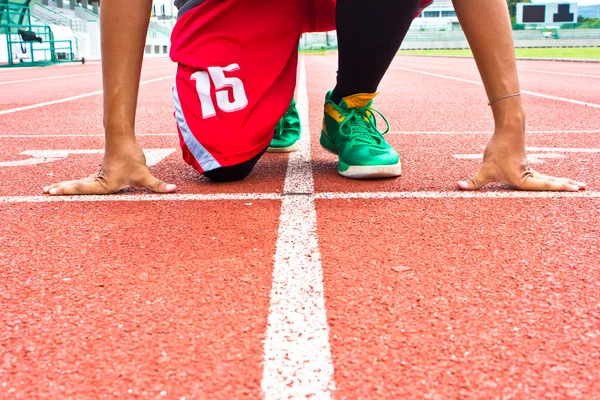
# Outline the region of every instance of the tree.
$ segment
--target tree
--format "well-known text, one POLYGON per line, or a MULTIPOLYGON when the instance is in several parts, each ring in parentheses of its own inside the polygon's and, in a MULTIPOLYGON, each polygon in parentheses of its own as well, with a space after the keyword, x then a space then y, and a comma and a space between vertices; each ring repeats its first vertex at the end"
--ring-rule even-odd
POLYGON ((509 9, 509 13, 512 21, 516 16, 516 4, 519 3, 531 3, 531 0, 507 0, 508 7, 509 9))

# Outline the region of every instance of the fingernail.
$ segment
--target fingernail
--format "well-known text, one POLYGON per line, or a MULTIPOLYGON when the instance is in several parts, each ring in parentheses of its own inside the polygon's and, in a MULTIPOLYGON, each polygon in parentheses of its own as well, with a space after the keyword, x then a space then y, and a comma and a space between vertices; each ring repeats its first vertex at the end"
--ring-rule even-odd
POLYGON ((50 188, 49 186, 45 186, 47 187, 43 187, 43 191, 46 192, 48 192, 50 188))
POLYGON ((57 193, 57 189, 50 189, 49 192, 51 194, 55 194, 57 193))
POLYGON ((165 188, 168 191, 172 191, 176 189, 176 185, 172 184, 167 184, 165 188))

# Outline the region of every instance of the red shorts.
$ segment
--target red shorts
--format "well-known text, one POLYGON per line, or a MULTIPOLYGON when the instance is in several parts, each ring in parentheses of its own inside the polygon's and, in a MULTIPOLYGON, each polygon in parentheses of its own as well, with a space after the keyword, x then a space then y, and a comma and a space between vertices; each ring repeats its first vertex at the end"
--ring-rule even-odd
POLYGON ((275 125, 288 108, 295 89, 299 38, 303 32, 329 31, 335 29, 335 0, 209 0, 184 13, 177 22, 172 34, 171 59, 178 64, 175 85, 173 89, 176 117, 184 160, 201 172, 245 162, 267 148, 272 138, 275 125))
POLYGON ((433 4, 434 0, 421 0, 418 10, 415 15, 414 18, 417 18, 420 13, 426 8, 433 4))

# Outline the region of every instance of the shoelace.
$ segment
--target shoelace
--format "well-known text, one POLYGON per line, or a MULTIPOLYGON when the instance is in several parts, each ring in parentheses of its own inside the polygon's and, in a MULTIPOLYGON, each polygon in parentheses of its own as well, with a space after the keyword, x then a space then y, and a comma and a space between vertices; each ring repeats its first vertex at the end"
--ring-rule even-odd
POLYGON ((288 113, 286 111, 286 113, 283 118, 283 123, 284 121, 283 127, 286 128, 293 126, 293 124, 296 120, 296 118, 288 113))
POLYGON ((345 119, 340 126, 340 131, 344 132, 344 128, 350 132, 345 133, 351 141, 357 142, 357 144, 380 145, 383 140, 382 136, 389 132, 390 127, 389 123, 383 114, 377 110, 372 108, 356 108, 350 109, 345 119), (378 130, 375 114, 376 113, 382 118, 386 125, 386 130, 382 132, 378 130))

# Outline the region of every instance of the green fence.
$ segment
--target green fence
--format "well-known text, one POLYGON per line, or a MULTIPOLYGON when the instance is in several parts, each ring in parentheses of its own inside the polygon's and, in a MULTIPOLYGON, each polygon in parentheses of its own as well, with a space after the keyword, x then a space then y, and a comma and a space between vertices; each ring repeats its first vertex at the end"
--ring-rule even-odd
POLYGON ((10 2, 6 0, 0 0, 0 37, 4 37, 6 45, 7 60, 0 67, 25 66, 36 66, 53 64, 63 62, 85 62, 76 58, 76 50, 70 40, 55 40, 52 31, 49 26, 38 22, 32 23, 29 6, 30 0, 25 1, 24 3, 10 2))

